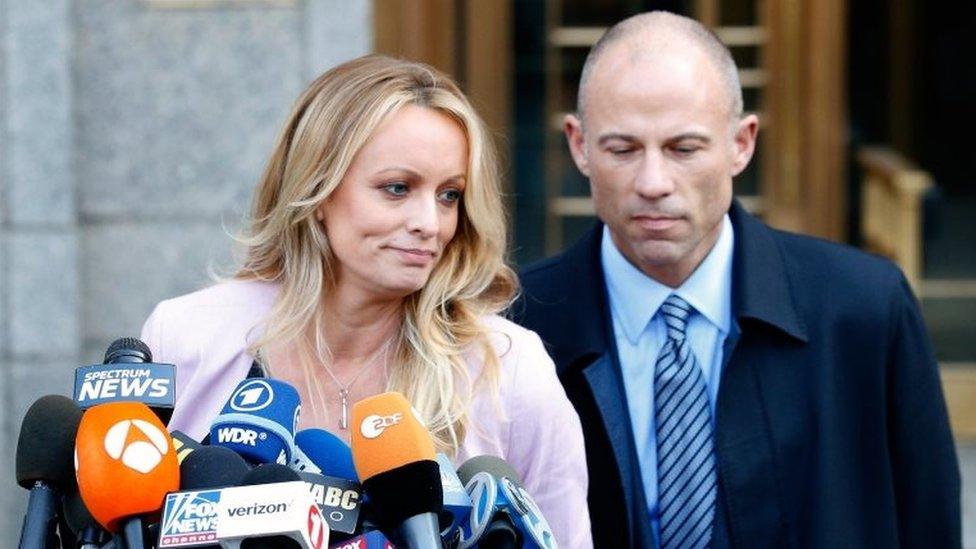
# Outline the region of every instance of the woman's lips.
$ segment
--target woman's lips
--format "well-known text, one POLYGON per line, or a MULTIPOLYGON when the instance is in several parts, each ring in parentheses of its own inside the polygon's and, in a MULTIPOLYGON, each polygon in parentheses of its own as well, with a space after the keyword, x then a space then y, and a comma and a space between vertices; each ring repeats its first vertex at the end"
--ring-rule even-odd
POLYGON ((431 262, 435 258, 435 253, 430 250, 414 248, 410 248, 390 247, 391 250, 395 252, 404 263, 411 265, 425 266, 431 262))

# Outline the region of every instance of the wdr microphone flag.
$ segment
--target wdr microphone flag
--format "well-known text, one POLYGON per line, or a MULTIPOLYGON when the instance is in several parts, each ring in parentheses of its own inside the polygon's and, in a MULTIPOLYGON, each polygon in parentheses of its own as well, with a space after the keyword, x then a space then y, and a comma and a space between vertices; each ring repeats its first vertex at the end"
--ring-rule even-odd
POLYGON ((172 407, 175 403, 175 366, 171 364, 143 363, 115 363, 79 367, 75 371, 74 400, 83 409, 110 402, 127 401, 141 402, 151 407, 172 407))

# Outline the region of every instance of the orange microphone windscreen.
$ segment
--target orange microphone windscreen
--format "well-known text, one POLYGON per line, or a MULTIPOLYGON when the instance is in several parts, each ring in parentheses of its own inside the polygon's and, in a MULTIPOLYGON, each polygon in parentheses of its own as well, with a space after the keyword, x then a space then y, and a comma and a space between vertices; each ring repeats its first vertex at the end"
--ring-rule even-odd
POLYGON ((94 406, 84 413, 77 433, 75 451, 75 466, 80 495, 91 514, 107 531, 117 532, 122 518, 157 513, 162 506, 166 493, 179 490, 179 466, 171 437, 160 420, 145 404, 134 402, 114 402, 94 406))
POLYGON ((351 444, 353 459, 360 481, 364 482, 374 476, 414 462, 436 459, 433 442, 429 432, 416 415, 406 398, 398 392, 388 392, 361 400, 352 407, 351 444))

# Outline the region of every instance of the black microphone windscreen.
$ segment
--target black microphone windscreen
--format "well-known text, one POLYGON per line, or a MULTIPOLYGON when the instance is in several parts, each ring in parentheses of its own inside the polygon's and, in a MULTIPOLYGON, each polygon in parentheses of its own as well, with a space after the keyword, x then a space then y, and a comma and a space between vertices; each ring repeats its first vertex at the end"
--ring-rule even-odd
POLYGON ((110 344, 105 354, 103 362, 105 364, 123 362, 123 363, 136 362, 152 362, 152 353, 148 346, 138 338, 125 337, 117 339, 110 344))
POLYGON ((508 477, 517 486, 522 487, 522 482, 518 475, 507 462, 498 457, 489 455, 481 455, 469 459, 457 469, 458 476, 463 485, 467 485, 468 481, 476 474, 480 472, 486 472, 496 478, 508 477))
POLYGON ((16 475, 18 483, 25 488, 30 489, 35 481, 41 480, 53 485, 64 491, 76 485, 73 457, 76 435, 83 412, 72 399, 61 395, 47 395, 34 402, 28 410, 22 423, 18 441, 16 459, 16 475))
POLYGON ((203 446, 189 453, 180 465, 180 491, 215 489, 239 485, 250 469, 245 460, 234 451, 224 447, 214 446, 203 446))
POLYGON ((363 488, 369 499, 369 504, 375 512, 376 517, 385 527, 396 527, 410 517, 429 512, 439 514, 443 508, 443 489, 438 462, 430 460, 419 460, 372 476, 363 482, 363 488))
POLYGON ((259 465, 247 473, 241 480, 240 485, 243 486, 251 485, 270 484, 282 482, 298 481, 301 480, 299 474, 286 466, 274 463, 259 465))

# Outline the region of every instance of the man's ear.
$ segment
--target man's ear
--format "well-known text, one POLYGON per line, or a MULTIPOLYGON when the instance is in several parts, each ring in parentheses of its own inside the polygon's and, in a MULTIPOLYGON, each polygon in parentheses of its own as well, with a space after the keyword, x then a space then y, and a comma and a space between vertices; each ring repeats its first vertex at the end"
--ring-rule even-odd
POLYGON ((740 119, 736 124, 735 131, 733 138, 734 145, 732 171, 731 175, 735 176, 742 172, 748 165, 754 153, 758 131, 759 123, 758 117, 754 114, 750 114, 740 119))
POLYGON ((585 176, 590 177, 584 136, 583 132, 582 123, 578 117, 574 114, 567 114, 564 118, 564 131, 573 160, 580 172, 585 176))

